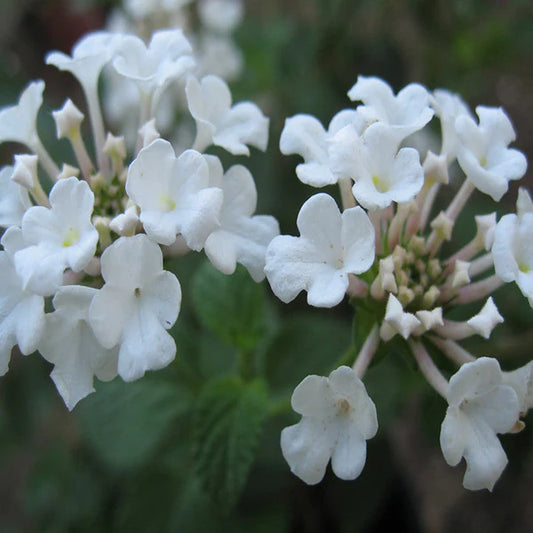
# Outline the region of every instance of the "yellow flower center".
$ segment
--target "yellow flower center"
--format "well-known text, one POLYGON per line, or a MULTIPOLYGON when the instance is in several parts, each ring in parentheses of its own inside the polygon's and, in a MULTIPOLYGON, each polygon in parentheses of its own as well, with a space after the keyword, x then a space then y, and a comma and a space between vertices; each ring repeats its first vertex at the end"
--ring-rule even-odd
POLYGON ((77 229, 70 227, 64 237, 62 245, 64 246, 62 247, 69 247, 78 242, 80 238, 80 235, 77 229))

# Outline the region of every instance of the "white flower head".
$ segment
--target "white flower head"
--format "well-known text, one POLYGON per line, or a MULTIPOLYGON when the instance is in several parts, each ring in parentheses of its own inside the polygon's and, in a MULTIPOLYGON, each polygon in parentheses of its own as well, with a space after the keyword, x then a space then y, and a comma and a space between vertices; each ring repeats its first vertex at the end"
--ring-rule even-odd
POLYGON ((135 82, 141 94, 146 95, 156 94, 156 100, 170 82, 179 78, 194 66, 194 61, 191 54, 192 50, 190 43, 185 37, 180 28, 171 30, 162 30, 154 32, 148 46, 138 37, 131 35, 126 36, 122 39, 116 56, 113 61, 113 67, 121 75, 135 82))
POLYGON ((57 181, 51 191, 49 197, 51 207, 33 206, 26 211, 22 220, 21 231, 21 238, 25 246, 12 252, 6 246, 6 250, 12 253, 17 271, 23 280, 24 286, 37 293, 50 296, 62 283, 63 272, 67 267, 76 272, 83 270, 95 253, 98 237, 98 233, 91 222, 94 200, 94 195, 86 182, 71 177, 57 181))
POLYGON ((464 115, 471 118, 471 112, 466 103, 458 95, 443 89, 438 89, 433 92, 432 99, 432 104, 436 114, 440 118, 442 141, 441 154, 444 155, 448 163, 451 163, 457 156, 459 141, 455 127, 456 119, 460 116, 464 115))
POLYGON ((366 441, 376 435, 378 427, 376 409, 362 382, 351 368, 342 366, 330 373, 328 378, 315 375, 308 376, 296 387, 291 400, 292 408, 303 417, 298 424, 285 428, 281 434, 281 446, 283 455, 290 467, 292 472, 309 485, 314 485, 322 480, 330 458, 333 471, 342 480, 354 480, 360 475, 366 460, 366 441))
POLYGON ((53 65, 59 69, 70 73, 77 78, 85 93, 93 93, 97 85, 99 76, 103 68, 111 59, 120 41, 122 36, 108 32, 101 31, 88 34, 78 41, 72 50, 72 56, 57 51, 49 53, 46 57, 46 63, 53 65))
POLYGON ((475 109, 479 119, 479 125, 469 116, 464 114, 458 117, 455 124, 460 144, 457 157, 460 165, 467 176, 479 190, 491 196, 495 201, 499 201, 508 188, 508 182, 523 177, 527 167, 527 162, 523 153, 515 149, 508 148, 509 144, 515 140, 515 133, 510 120, 501 108, 492 108, 479 106, 475 109))
POLYGON ((243 69, 243 55, 241 51, 230 37, 225 35, 209 34, 204 34, 195 47, 196 52, 197 66, 194 72, 199 77, 209 74, 213 74, 218 76, 227 81, 231 81, 239 77, 243 69))
POLYGON ((232 274, 235 270, 237 262, 243 264, 248 270, 254 281, 258 282, 265 278, 264 270, 266 249, 268 245, 275 236, 279 235, 279 225, 274 217, 265 215, 253 215, 255 211, 257 202, 257 192, 253 178, 249 171, 242 165, 235 165, 227 171, 221 183, 224 199, 219 217, 220 227, 211 233, 205 243, 205 250, 206 254, 215 267, 225 274, 232 274))
POLYGON ((88 309, 93 297, 98 291, 90 287, 78 286, 65 286, 58 290, 53 300, 55 311, 46 315, 46 325, 47 333, 41 340, 39 344, 39 351, 46 360, 54 364, 51 376, 68 409, 72 410, 81 399, 94 391, 93 382, 94 375, 105 381, 113 379, 117 373, 117 363, 118 349, 107 350, 97 340, 88 322, 88 309))
POLYGON ((296 174, 303 183, 317 187, 322 187, 326 185, 337 183, 338 179, 343 176, 331 170, 329 149, 335 135, 343 128, 349 126, 354 129, 349 131, 354 137, 358 137, 364 129, 365 123, 363 117, 355 110, 346 109, 336 114, 331 120, 327 132, 317 119, 311 115, 299 114, 287 119, 280 137, 280 149, 283 154, 300 154, 304 159, 304 163, 299 164, 296 168, 296 174))
POLYGON ((511 372, 503 372, 503 383, 512 387, 515 391, 518 397, 521 417, 525 415, 529 409, 533 408, 533 361, 531 361, 524 366, 511 372))
POLYGON ((514 214, 509 214, 502 217, 494 230, 494 242, 492 248, 495 271, 499 278, 506 282, 515 281, 523 294, 533 307, 533 213, 526 213, 520 218, 514 214))
POLYGON ((250 102, 242 102, 232 106, 231 94, 227 85, 220 77, 209 75, 198 81, 193 75, 188 78, 186 86, 186 92, 189 110, 196 122, 197 132, 194 147, 202 152, 211 144, 220 146, 234 155, 249 155, 248 144, 264 151, 267 147, 269 119, 265 117, 257 106, 250 102))
POLYGON ((45 85, 41 79, 30 83, 20 95, 19 101, 16 105, 4 108, 0 112, 0 143, 8 141, 17 142, 25 145, 35 151, 39 150, 40 142, 37 132, 37 116, 42 104, 43 99, 42 97, 45 85))
POLYGON ((121 237, 105 250, 101 259, 101 271, 105 284, 94 296, 89 309, 89 321, 97 339, 105 348, 110 349, 119 345, 118 366, 118 374, 126 381, 132 381, 142 377, 147 370, 156 370, 166 366, 175 358, 176 348, 173 338, 167 333, 177 319, 181 302, 181 290, 179 282, 174 274, 163 270, 163 260, 160 248, 145 235, 141 234, 131 237, 121 237))
POLYGON ((516 392, 512 387, 504 384, 501 369, 496 359, 482 357, 472 362, 464 364, 450 380, 447 398, 449 406, 441 428, 440 441, 445 460, 451 466, 456 466, 463 456, 468 466, 463 481, 465 488, 475 490, 486 488, 491 490, 503 471, 507 463, 507 457, 496 434, 509 432, 518 420, 519 412, 519 404, 516 392))
POLYGON ((12 348, 18 344, 21 352, 26 355, 36 350, 43 333, 45 320, 44 307, 44 298, 24 289, 21 280, 16 271, 10 255, 4 251, 0 251, 0 375, 7 373, 12 348))
POLYGON ((367 209, 381 209, 388 206, 394 201, 400 203, 408 202, 420 191, 424 182, 424 172, 420 161, 418 152, 413 148, 405 147, 398 150, 398 144, 394 132, 389 125, 377 122, 368 127, 362 137, 358 136, 353 128, 346 127, 340 130, 332 141, 330 160, 334 171, 338 174, 352 178, 354 182, 352 190, 357 201, 367 209))
POLYGON ((126 190, 131 199, 140 207, 140 219, 148 236, 155 241, 170 246, 180 232, 184 237, 188 246, 197 251, 201 250, 208 236, 219 224, 218 218, 224 195, 219 187, 210 187, 208 164, 201 154, 193 150, 186 150, 177 159, 171 144, 162 139, 157 139, 148 146, 142 149, 129 168, 126 183, 126 190))
POLYGON ((364 116, 367 124, 380 121, 390 125, 398 142, 415 132, 423 128, 433 117, 434 112, 429 105, 429 93, 423 86, 415 83, 406 85, 396 96, 388 84, 379 78, 359 76, 354 86, 349 90, 348 95, 352 101, 362 101, 363 105, 358 106, 357 110, 364 116))
POLYGON ((321 307, 333 307, 342 301, 349 284, 349 274, 359 274, 369 269, 374 261, 374 228, 364 210, 359 207, 348 209, 341 214, 333 198, 324 192, 313 196, 304 203, 298 215, 297 224, 301 236, 297 237, 282 235, 274 238, 267 249, 265 272, 275 295, 286 303, 292 300, 304 289, 308 292, 307 300, 310 305, 321 307))
POLYGON ((4 166, 0 172, 0 226, 5 228, 14 225, 19 225, 25 212, 32 205, 28 194, 28 190, 24 187, 12 180, 12 176, 14 172, 14 167, 10 166, 4 166))
POLYGON ((199 0, 198 5, 198 13, 202 24, 210 30, 221 33, 230 33, 241 23, 244 13, 244 6, 242 0, 199 0))

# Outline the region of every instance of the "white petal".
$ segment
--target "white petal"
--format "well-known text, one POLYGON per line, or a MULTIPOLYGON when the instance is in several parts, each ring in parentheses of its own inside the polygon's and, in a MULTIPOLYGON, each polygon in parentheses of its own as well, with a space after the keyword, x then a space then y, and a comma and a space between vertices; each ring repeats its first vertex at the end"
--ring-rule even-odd
POLYGON ((319 419, 303 417, 300 423, 286 428, 281 432, 281 447, 283 455, 290 467, 292 472, 306 483, 312 485, 319 483, 324 476, 327 465, 333 451, 336 434, 335 428, 331 428, 319 419))
POLYGON ((332 468, 336 476, 344 480, 353 480, 357 478, 362 471, 366 461, 366 440, 360 432, 358 426, 354 423, 343 425, 342 430, 339 431, 338 439, 332 454, 331 460, 332 468))

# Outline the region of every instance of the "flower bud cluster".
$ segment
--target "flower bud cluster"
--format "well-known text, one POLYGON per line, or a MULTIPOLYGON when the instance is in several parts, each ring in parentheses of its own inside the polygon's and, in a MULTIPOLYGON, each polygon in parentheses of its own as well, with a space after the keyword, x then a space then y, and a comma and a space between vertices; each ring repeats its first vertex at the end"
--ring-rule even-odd
POLYGON ((192 74, 195 64, 191 46, 180 29, 155 32, 148 45, 134 35, 103 32, 88 34, 75 45, 71 56, 56 51, 49 54, 46 62, 74 75, 83 89, 93 139, 84 139, 81 127, 86 117, 70 99, 53 115, 58 138, 69 141, 76 163, 57 165, 46 149, 37 131, 37 116, 43 100, 44 81, 30 82, 16 105, 0 110, 0 142, 14 141, 26 146, 30 153, 15 156, 15 165, 0 169, 0 226, 3 230, 0 255, 0 374, 7 372, 12 348, 16 345, 25 356, 37 350, 54 366, 51 376, 68 409, 93 390, 93 377, 108 380, 118 375, 126 381, 139 379, 146 371, 160 369, 173 361, 177 348, 168 331, 177 320, 181 302, 181 286, 175 275, 163 269, 163 256, 204 250, 214 266, 230 275, 241 262, 256 281, 263 280, 266 246, 280 232, 274 217, 254 215, 258 196, 252 175, 244 165, 235 165, 225 171, 218 157, 204 153, 213 143, 234 154, 249 154, 248 145, 266 149, 269 122, 256 105, 246 101, 232 105, 230 90, 223 80, 211 74, 199 80, 192 74), (138 134, 135 149, 128 150, 124 137, 108 131, 98 92, 99 77, 107 65, 135 87, 140 100, 136 112, 138 134), (176 80, 198 131, 194 147, 178 151, 158 133, 154 118, 163 91, 176 80), (49 300, 54 312, 45 312, 49 300))
MULTIPOLYGON (((454 466, 464 457, 468 466, 463 483, 468 489, 492 488, 508 462, 496 434, 514 432, 524 426, 519 418, 533 406, 531 364, 510 373, 502 371, 496 358, 476 358, 456 342, 473 335, 489 338, 495 326, 504 321, 490 295, 505 282, 515 281, 533 306, 533 203, 525 189, 520 192, 516 214, 506 215, 497 223, 495 213, 475 217, 477 232, 467 244, 444 256, 442 243, 450 250, 458 236, 457 219, 475 189, 498 201, 508 189, 509 181, 523 177, 527 166, 525 155, 508 145, 516 138, 511 122, 501 108, 477 107, 478 121, 460 97, 440 89, 432 93, 418 84, 409 84, 396 95, 381 79, 360 76, 348 94, 351 100, 362 102, 354 109, 341 110, 331 121, 327 130, 311 115, 297 115, 286 120, 279 145, 284 154, 300 154, 304 160, 295 170, 303 183, 318 187, 338 183, 343 209, 328 195, 320 192, 305 202, 298 217, 299 237, 278 236, 268 246, 265 272, 275 294, 286 303, 305 289, 310 305, 332 307, 348 295, 353 306, 363 305, 376 319, 354 362, 349 379, 354 385, 335 393, 349 404, 351 416, 346 420, 340 411, 324 412, 330 393, 318 390, 305 406, 299 396, 319 377, 309 376, 294 391, 293 406, 304 418, 282 434, 282 450, 293 471, 307 483, 319 482, 331 457, 334 472, 344 480, 358 477, 366 452, 366 444, 343 450, 342 456, 313 429, 321 423, 330 427, 335 443, 352 437, 361 421, 356 411, 371 402, 361 381, 376 351, 392 342, 406 342, 424 378, 449 404, 441 431, 441 445, 446 462, 454 466), (415 140, 435 117, 441 122, 441 148, 435 152, 416 149, 415 140), (463 171, 462 183, 450 203, 439 211, 438 192, 448 184, 453 162, 463 171), (461 367, 448 381, 429 355, 428 343, 461 367), (481 302, 479 312, 463 322, 449 319, 451 309, 470 302, 481 302), (320 453, 320 469, 315 468, 320 453)), ((350 374, 346 366, 334 371, 350 374)), ((329 387, 339 391, 339 387, 330 382, 329 387)), ((368 439, 376 432, 367 429, 368 439)))

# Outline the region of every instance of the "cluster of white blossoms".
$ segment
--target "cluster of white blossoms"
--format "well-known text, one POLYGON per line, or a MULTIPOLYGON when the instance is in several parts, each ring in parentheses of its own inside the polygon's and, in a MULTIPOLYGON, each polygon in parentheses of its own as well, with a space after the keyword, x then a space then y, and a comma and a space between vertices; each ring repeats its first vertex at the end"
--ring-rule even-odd
POLYGON ((168 331, 177 320, 181 301, 181 285, 174 274, 163 269, 163 256, 204 250, 216 268, 230 275, 241 262, 257 282, 264 278, 265 247, 279 232, 277 220, 269 216, 254 216, 257 194, 252 174, 242 165, 234 165, 225 172, 219 158, 202 153, 211 145, 217 145, 234 154, 249 154, 248 145, 266 149, 269 120, 250 101, 232 105, 231 94, 223 79, 210 75, 198 80, 191 73, 195 65, 190 45, 180 29, 155 32, 148 45, 134 35, 100 32, 87 35, 76 44, 70 56, 56 51, 47 55, 46 62, 74 75, 84 91, 93 139, 87 146, 81 132, 84 115, 69 98, 61 109, 53 112, 58 138, 68 139, 75 157, 75 165, 64 163, 59 169, 38 135, 37 117, 43 101, 44 81, 34 81, 22 92, 18 104, 0 110, 0 142, 12 141, 24 145, 30 152, 15 156, 14 164, 0 170, 0 226, 3 230, 0 255, 0 374, 7 372, 12 349, 16 344, 24 355, 37 351, 54 366, 51 376, 69 410, 81 399, 93 390, 93 376, 107 381, 118 375, 126 381, 138 379, 147 371, 163 368, 175 358, 176 346, 168 331), (137 87, 139 97, 137 145, 133 153, 128 155, 124 138, 107 131, 98 92, 99 77, 106 64, 137 87), (154 117, 160 97, 168 83, 183 79, 184 98, 198 129, 194 147, 179 153, 155 129, 154 117), (45 312, 47 301, 51 301, 53 312, 45 312))
POLYGON ((478 229, 470 242, 452 254, 444 257, 441 244, 452 239, 457 218, 475 188, 498 201, 508 189, 509 181, 523 177, 527 164, 524 154, 508 146, 515 138, 514 128, 502 108, 477 107, 477 119, 460 97, 442 89, 431 93, 419 84, 409 84, 395 95, 388 84, 377 78, 360 76, 347 95, 353 101, 362 102, 355 108, 343 110, 333 117, 327 130, 311 115, 296 115, 286 121, 279 143, 282 153, 302 155, 304 161, 295 168, 299 180, 316 188, 338 183, 342 200, 342 211, 329 194, 317 193, 304 203, 297 218, 300 237, 280 235, 267 248, 265 273, 276 296, 288 303, 304 289, 310 306, 335 307, 347 294, 355 307, 361 302, 374 313, 375 321, 351 369, 343 365, 327 377, 309 376, 295 389, 291 403, 303 420, 281 432, 281 449, 293 472, 308 484, 319 483, 331 458, 333 471, 342 479, 357 478, 366 459, 366 443, 377 431, 376 409, 361 380, 378 347, 397 336, 404 338, 425 379, 449 403, 439 439, 445 459, 453 467, 466 458, 465 488, 491 490, 508 462, 497 434, 520 431, 524 424, 520 419, 533 405, 533 362, 513 372, 502 371, 496 358, 474 357, 456 342, 476 334, 488 339, 494 327, 504 321, 490 294, 505 282, 515 281, 533 306, 533 204, 527 192, 521 188, 515 214, 504 215, 498 223, 495 213, 474 217, 478 229), (439 153, 415 150, 413 134, 425 128, 435 117, 439 119, 442 133, 439 153), (459 189, 445 209, 435 212, 437 192, 449 182, 450 167, 457 161, 463 172, 459 189), (442 352, 461 368, 448 381, 428 353, 428 344, 442 352), (464 322, 446 318, 453 307, 479 301, 479 312, 464 322))
MULTIPOLYGON (((147 43, 154 31, 180 27, 192 45, 195 64, 191 72, 198 77, 213 74, 227 81, 232 81, 238 78, 243 70, 243 59, 241 51, 232 39, 232 34, 241 22, 244 14, 243 0, 124 0, 121 6, 117 7, 111 12, 107 24, 108 31, 113 32, 135 34, 147 43)), ((103 104, 110 121, 124 129, 134 124, 132 117, 139 105, 139 95, 135 85, 123 76, 117 74, 114 69, 106 69, 104 73, 104 95, 103 104)), ((164 91, 156 114, 157 128, 168 136, 176 136, 176 116, 182 115, 187 106, 182 90, 174 90, 164 91)), ((183 143, 183 138, 186 133, 190 136, 191 125, 180 121, 177 142, 183 143)), ((181 85, 183 81, 175 78, 174 85, 181 85)), ((130 141, 131 134, 126 134, 126 141, 130 141)))

